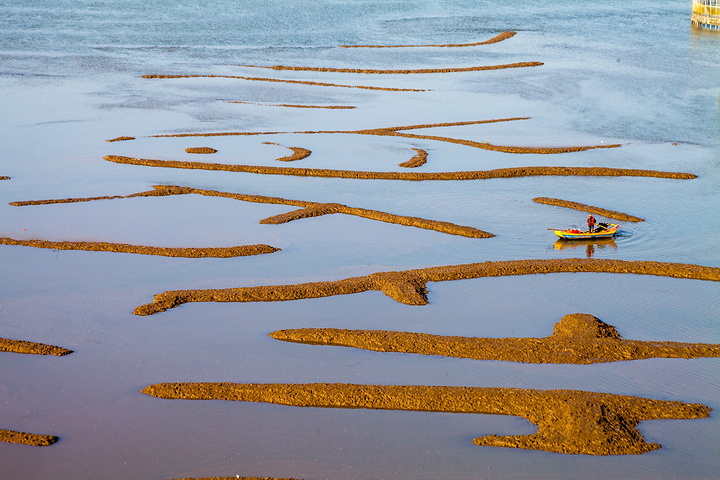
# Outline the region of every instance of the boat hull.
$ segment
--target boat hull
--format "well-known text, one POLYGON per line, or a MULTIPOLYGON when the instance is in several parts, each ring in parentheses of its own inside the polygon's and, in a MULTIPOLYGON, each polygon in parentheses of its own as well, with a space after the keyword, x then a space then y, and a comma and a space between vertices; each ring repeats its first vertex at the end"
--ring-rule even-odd
POLYGON ((604 224, 608 226, 602 230, 591 232, 586 231, 582 232, 570 229, 564 230, 553 230, 556 235, 562 239, 569 240, 577 240, 596 239, 613 237, 617 232, 619 225, 615 224, 604 224))

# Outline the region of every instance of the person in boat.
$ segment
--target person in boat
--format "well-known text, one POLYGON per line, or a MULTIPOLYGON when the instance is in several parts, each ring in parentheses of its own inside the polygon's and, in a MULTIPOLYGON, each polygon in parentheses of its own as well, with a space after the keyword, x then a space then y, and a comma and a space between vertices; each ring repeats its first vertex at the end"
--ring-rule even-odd
POLYGON ((589 214, 587 219, 588 229, 589 233, 592 233, 594 229, 595 223, 596 225, 596 219, 591 215, 593 214, 589 214))

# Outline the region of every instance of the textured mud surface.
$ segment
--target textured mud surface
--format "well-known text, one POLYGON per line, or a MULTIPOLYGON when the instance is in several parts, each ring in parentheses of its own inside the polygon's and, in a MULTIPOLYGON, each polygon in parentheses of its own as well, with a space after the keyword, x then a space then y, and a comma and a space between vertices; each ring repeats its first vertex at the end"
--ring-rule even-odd
POLYGON ((431 68, 415 69, 366 69, 344 68, 318 67, 289 66, 281 65, 270 66, 250 65, 239 65, 243 67, 258 68, 287 71, 304 71, 330 73, 347 73, 370 74, 387 74, 391 75, 398 74, 402 75, 407 74, 418 74, 470 72, 493 70, 542 66, 543 62, 515 62, 517 63, 464 67, 431 68))
POLYGON ((517 34, 516 32, 510 31, 505 31, 490 39, 483 41, 473 43, 453 44, 435 44, 413 45, 340 45, 340 48, 405 48, 428 47, 439 47, 443 48, 464 47, 469 47, 485 45, 497 43, 510 38, 517 34))
POLYGON ((637 427, 641 421, 660 419, 691 419, 708 417, 711 409, 703 405, 582 391, 434 386, 397 386, 342 384, 246 384, 224 383, 164 383, 147 386, 142 393, 163 399, 222 400, 270 403, 303 407, 350 408, 504 415, 522 416, 539 427, 537 433, 529 435, 485 436, 474 439, 475 445, 520 448, 571 454, 611 455, 640 454, 660 448, 658 443, 647 443, 637 427))
POLYGON ((82 202, 126 198, 195 194, 210 196, 216 196, 250 202, 288 205, 301 207, 301 209, 264 219, 259 223, 268 224, 280 224, 295 220, 337 213, 358 216, 383 222, 427 229, 449 234, 458 235, 474 238, 490 238, 494 235, 472 227, 458 225, 447 222, 391 214, 374 210, 370 210, 333 203, 321 203, 272 197, 225 192, 176 186, 161 185, 153 186, 154 190, 132 194, 125 196, 108 196, 11 202, 15 206, 27 206, 49 204, 82 202))
POLYGON ((345 330, 330 328, 310 328, 278 330, 269 335, 275 339, 305 344, 342 346, 382 352, 398 352, 484 360, 495 360, 530 363, 581 364, 636 360, 651 358, 683 358, 720 357, 720 345, 671 342, 628 340, 622 338, 615 328, 588 314, 573 314, 564 316, 555 326, 553 335, 543 338, 478 338, 432 335, 419 333, 370 330, 345 330))
POLYGON ((42 435, 17 431, 2 429, 0 429, 0 441, 4 442, 38 446, 48 446, 58 442, 58 437, 49 435, 42 435))
POLYGON ((197 258, 203 258, 207 257, 222 258, 257 255, 276 252, 281 249, 262 244, 226 247, 213 247, 183 248, 142 246, 118 243, 102 242, 64 241, 59 242, 33 239, 21 240, 4 237, 0 237, 0 245, 28 246, 38 248, 61 250, 76 250, 110 252, 176 257, 197 258))
POLYGON ((398 166, 406 168, 416 168, 424 165, 427 161, 428 154, 424 149, 414 148, 417 154, 409 160, 405 162, 398 164, 398 166))
POLYGON ((46 355, 62 356, 67 355, 74 351, 67 349, 51 345, 44 344, 19 340, 15 340, 0 338, 0 351, 25 354, 46 355))
POLYGON ((559 199, 544 197, 538 197, 533 199, 533 201, 538 203, 563 207, 597 214, 608 218, 612 218, 623 221, 636 222, 642 222, 644 219, 620 212, 609 210, 580 203, 559 199))
POLYGON ((11 178, 12 177, 6 176, 0 176, 0 180, 10 180, 11 178))
POLYGON ((213 148, 209 147, 189 147, 185 149, 186 153, 197 154, 212 154, 217 153, 217 150, 213 148))
MULTIPOLYGON (((286 162, 301 160, 310 156, 312 151, 301 147, 284 147, 293 151, 292 155, 278 158, 275 160, 286 162)), ((263 144, 280 146, 284 146, 279 144, 271 142, 263 142, 263 144)))
POLYGON ((133 311, 137 315, 150 315, 191 302, 258 302, 285 301, 359 293, 369 291, 380 291, 398 302, 409 305, 423 305, 428 304, 426 283, 487 277, 558 273, 574 273, 589 272, 649 275, 712 281, 720 281, 720 268, 674 263, 596 259, 537 259, 479 263, 428 268, 402 271, 380 272, 365 276, 348 278, 340 280, 288 285, 278 285, 223 289, 183 290, 168 291, 155 295, 153 303, 139 306, 133 311))

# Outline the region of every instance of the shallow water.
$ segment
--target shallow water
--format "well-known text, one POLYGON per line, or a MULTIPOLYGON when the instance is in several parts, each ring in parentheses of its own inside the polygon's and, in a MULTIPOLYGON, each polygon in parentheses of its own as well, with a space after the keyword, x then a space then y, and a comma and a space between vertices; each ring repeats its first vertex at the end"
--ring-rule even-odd
POLYGON ((0 478, 169 478, 232 475, 321 478, 575 478, 579 470, 587 478, 712 478, 720 466, 719 359, 654 360, 583 366, 483 362, 282 343, 267 337, 273 329, 309 327, 365 328, 490 337, 542 337, 566 313, 593 313, 630 339, 719 343, 720 287, 710 282, 607 274, 565 274, 429 283, 429 306, 408 307, 375 292, 313 300, 260 304, 190 304, 150 317, 133 316, 132 310, 164 290, 296 283, 344 278, 382 271, 497 260, 587 257, 720 265, 720 97, 720 35, 690 28, 688 1, 665 2, 649 12, 645 2, 612 1, 579 8, 577 2, 538 2, 520 7, 499 2, 338 1, 272 2, 20 1, 0 0, 0 174, 12 177, 0 183, 1 237, 101 241, 163 246, 223 246, 264 243, 283 249, 275 254, 229 259, 188 259, 0 246, 0 336, 70 347, 76 353, 59 359, 10 354, 0 355, 0 428, 58 435, 61 442, 45 449, 0 443, 0 478), (225 402, 163 401, 139 393, 146 385, 163 381, 336 382, 576 389, 703 403, 715 409, 709 420, 649 421, 639 425, 648 442, 662 443, 663 449, 638 456, 596 457, 474 446, 471 439, 486 434, 532 434, 534 426, 518 417, 300 408, 225 402), (270 165, 290 151, 264 142, 312 149, 311 157, 289 166, 394 172, 421 147, 430 155, 419 171, 455 171, 538 165, 603 166, 692 172, 698 179, 547 177, 446 182, 413 182, 290 177, 118 165, 101 159, 108 154, 178 160, 270 165), (168 184, 347 205, 474 226, 497 235, 489 239, 470 239, 344 215, 331 215, 276 225, 259 225, 260 220, 295 208, 192 195, 22 207, 9 206, 10 201, 129 194, 168 184), (295 131, 341 130, 528 116, 529 120, 412 131, 507 145, 536 146, 622 144, 621 148, 554 155, 512 155, 430 140, 339 134, 299 134, 295 131), (539 196, 562 198, 642 217, 645 223, 621 222, 621 234, 612 243, 560 246, 547 227, 583 225, 583 213, 531 202, 539 196), (541 67, 480 72, 418 75, 370 75, 262 70, 237 65, 287 65, 365 68, 437 68, 522 62, 544 61, 541 67), (396 92, 212 78, 149 80, 138 76, 153 73, 233 75, 428 90, 424 92, 396 92), (506 29, 519 34, 498 44, 458 49, 337 49, 337 45, 467 43, 488 39, 506 29), (148 138, 154 134, 225 131, 286 132, 246 137, 148 138), (352 105, 352 110, 294 109, 276 104, 352 105), (188 155, 185 147, 213 146, 216 155, 188 155), (138 136, 132 142, 104 142, 122 135, 138 136))

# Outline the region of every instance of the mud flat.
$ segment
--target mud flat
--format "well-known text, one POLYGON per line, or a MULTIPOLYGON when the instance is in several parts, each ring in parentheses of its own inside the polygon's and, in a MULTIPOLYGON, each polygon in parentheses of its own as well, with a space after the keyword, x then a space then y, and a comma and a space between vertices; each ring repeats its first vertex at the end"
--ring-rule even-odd
POLYGON ((125 198, 196 194, 208 196, 216 196, 257 203, 264 203, 288 205, 302 207, 301 209, 278 215, 261 220, 260 224, 280 224, 295 220, 337 213, 357 216, 383 222, 432 230, 444 233, 474 238, 489 238, 495 236, 473 227, 457 225, 447 222, 397 215, 379 211, 359 208, 333 203, 320 203, 272 197, 225 192, 176 186, 159 185, 153 186, 154 190, 123 196, 107 196, 12 202, 11 205, 20 206, 83 202, 101 200, 125 198))
POLYGON ((23 432, 3 429, 0 429, 0 441, 4 442, 22 444, 36 446, 48 446, 58 442, 58 437, 49 435, 43 435, 23 432))
POLYGON ((275 143, 271 142, 263 142, 263 144, 270 145, 281 146, 289 149, 293 152, 292 155, 278 158, 276 159, 277 161, 288 162, 301 160, 310 156, 312 152, 310 150, 300 147, 289 147, 275 143))
POLYGON ((46 355, 63 356, 74 352, 71 350, 56 346, 39 343, 17 340, 13 340, 4 338, 0 338, 0 351, 25 354, 46 355))
POLYGON ((0 245, 11 245, 60 250, 76 250, 110 252, 165 256, 170 257, 203 258, 207 257, 220 258, 226 258, 273 253, 281 249, 261 244, 228 247, 184 248, 144 246, 116 243, 104 242, 62 241, 58 242, 34 239, 24 240, 19 240, 6 237, 0 237, 0 245))
POLYGON ((417 154, 407 161, 401 163, 397 165, 405 168, 416 168, 424 165, 427 161, 428 154, 424 149, 414 148, 417 154))
POLYGON ((106 142, 111 142, 126 141, 135 140, 136 138, 132 136, 122 136, 111 139, 107 139, 106 142))
POLYGON ((331 83, 294 80, 288 80, 271 78, 255 77, 220 75, 175 75, 149 74, 141 76, 141 78, 152 79, 169 79, 192 78, 223 78, 253 81, 270 82, 307 85, 328 87, 351 88, 381 91, 410 92, 423 92, 427 90, 423 89, 416 89, 400 88, 354 85, 335 84, 331 83))
POLYGON ((413 45, 340 45, 339 48, 407 48, 430 47, 452 48, 457 47, 469 47, 485 45, 497 43, 513 37, 517 33, 512 31, 505 31, 487 40, 473 43, 453 44, 435 44, 413 45))
POLYGON ((302 407, 352 408, 522 416, 539 427, 537 433, 529 435, 485 436, 474 439, 475 445, 530 449, 569 454, 612 455, 640 454, 658 449, 662 445, 647 442, 636 427, 642 421, 660 419, 685 419, 708 418, 711 409, 704 405, 583 391, 435 386, 398 386, 318 383, 309 384, 168 383, 147 386, 142 393, 163 399, 220 400, 270 403, 302 407))
POLYGON ((560 199, 544 197, 533 198, 534 202, 538 203, 563 207, 597 214, 608 218, 612 218, 623 221, 636 222, 643 222, 644 219, 623 213, 592 206, 570 201, 560 199))
POLYGON ((447 266, 401 271, 379 272, 365 276, 348 278, 340 280, 289 285, 279 285, 221 289, 189 290, 168 291, 155 295, 152 303, 139 306, 133 311, 137 315, 151 315, 190 302, 260 302, 285 301, 360 293, 368 291, 380 291, 392 299, 407 305, 428 305, 426 283, 433 282, 503 276, 560 273, 580 273, 585 272, 648 275, 711 281, 720 281, 720 268, 686 264, 657 262, 598 259, 539 259, 490 262, 447 266))
POLYGON ((533 67, 542 66, 543 62, 516 62, 516 63, 492 65, 481 66, 437 68, 409 69, 366 69, 344 68, 318 67, 289 66, 281 65, 270 66, 250 65, 240 65, 241 67, 270 69, 281 71, 301 71, 331 73, 383 74, 387 74, 392 75, 399 74, 403 75, 408 74, 426 74, 449 73, 468 72, 533 67))
POLYGON ((588 314, 572 314, 564 316, 555 326, 553 335, 543 338, 476 338, 432 335, 419 333, 372 330, 348 330, 329 328, 311 328, 279 330, 271 333, 270 337, 283 341, 313 345, 326 345, 350 347, 381 352, 397 352, 485 360, 495 360, 528 363, 585 364, 657 358, 685 358, 720 357, 720 344, 708 344, 628 340, 622 339, 615 328, 588 314))
POLYGON ((217 153, 217 150, 213 148, 209 147, 189 147, 185 149, 186 153, 195 154, 212 154, 217 153))

